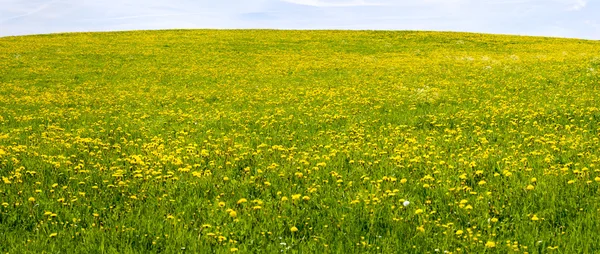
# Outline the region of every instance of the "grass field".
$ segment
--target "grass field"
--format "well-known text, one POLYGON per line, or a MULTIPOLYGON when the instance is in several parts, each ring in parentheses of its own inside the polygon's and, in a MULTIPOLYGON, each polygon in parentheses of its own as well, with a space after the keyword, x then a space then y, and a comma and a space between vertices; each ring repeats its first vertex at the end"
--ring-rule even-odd
POLYGON ((382 253, 600 253, 600 42, 551 38, 428 32, 198 30, 63 34, 0 38, 0 252, 99 253, 195 252, 382 253))

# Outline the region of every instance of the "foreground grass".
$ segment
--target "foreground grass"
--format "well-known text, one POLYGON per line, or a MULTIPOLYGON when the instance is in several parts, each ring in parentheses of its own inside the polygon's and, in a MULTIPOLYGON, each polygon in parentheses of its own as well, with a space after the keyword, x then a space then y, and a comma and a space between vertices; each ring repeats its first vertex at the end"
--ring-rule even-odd
POLYGON ((132 252, 300 252, 447 252, 462 253, 548 252, 575 253, 600 251, 600 52, 600 43, 591 41, 456 33, 402 32, 263 31, 158 31, 148 32, 69 34, 0 38, 0 252, 132 252))

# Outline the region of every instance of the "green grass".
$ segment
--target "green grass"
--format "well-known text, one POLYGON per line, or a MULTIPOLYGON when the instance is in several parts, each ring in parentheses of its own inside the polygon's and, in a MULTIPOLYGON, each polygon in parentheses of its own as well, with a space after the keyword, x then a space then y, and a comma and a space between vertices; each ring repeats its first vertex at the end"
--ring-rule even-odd
POLYGON ((201 252, 378 253, 547 253, 600 253, 600 42, 568 39, 432 32, 213 30, 59 34, 0 38, 0 252, 98 253, 201 252))

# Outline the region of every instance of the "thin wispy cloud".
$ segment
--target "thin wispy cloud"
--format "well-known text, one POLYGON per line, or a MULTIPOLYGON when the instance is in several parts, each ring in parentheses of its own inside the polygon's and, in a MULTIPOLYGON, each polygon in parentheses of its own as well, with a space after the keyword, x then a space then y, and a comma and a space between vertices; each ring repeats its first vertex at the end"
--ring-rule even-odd
POLYGON ((45 2, 34 8, 25 12, 25 13, 10 17, 4 19, 0 19, 0 24, 1 24, 8 21, 17 19, 33 15, 42 11, 50 6, 55 3, 61 1, 59 0, 52 0, 54 1, 45 2))
POLYGON ((346 7, 369 6, 380 6, 384 4, 380 3, 370 2, 362 0, 342 1, 320 0, 284 0, 282 1, 294 4, 311 6, 318 7, 346 7))
POLYGON ((461 31, 474 32, 568 37, 594 39, 600 39, 600 0, 394 0, 186 0, 0 0, 0 36, 63 32, 193 28, 229 28, 312 29, 411 30, 461 31))
POLYGON ((570 10, 574 10, 576 11, 582 9, 587 6, 587 1, 585 0, 577 0, 570 8, 570 10))

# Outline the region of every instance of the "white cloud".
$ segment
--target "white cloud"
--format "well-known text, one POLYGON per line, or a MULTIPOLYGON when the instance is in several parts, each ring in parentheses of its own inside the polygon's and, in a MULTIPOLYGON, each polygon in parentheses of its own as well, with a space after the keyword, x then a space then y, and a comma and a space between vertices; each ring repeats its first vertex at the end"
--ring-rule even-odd
POLYGON ((575 0, 574 2, 569 9, 570 10, 577 11, 582 9, 586 7, 587 5, 587 0, 575 0))
POLYGON ((382 5, 381 3, 367 2, 364 0, 352 0, 350 1, 338 0, 287 0, 281 0, 285 2, 301 5, 304 5, 318 7, 345 7, 368 6, 377 6, 382 5))

